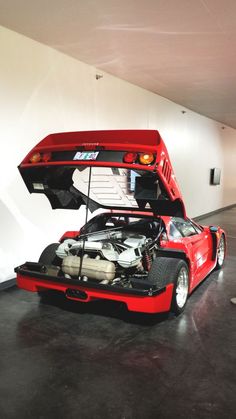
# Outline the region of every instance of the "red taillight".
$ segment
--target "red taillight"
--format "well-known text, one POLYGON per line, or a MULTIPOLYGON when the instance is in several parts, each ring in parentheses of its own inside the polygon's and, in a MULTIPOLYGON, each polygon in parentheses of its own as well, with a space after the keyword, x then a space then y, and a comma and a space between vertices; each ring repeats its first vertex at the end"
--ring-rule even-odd
POLYGON ((139 161, 141 164, 148 165, 154 162, 155 157, 154 156, 152 153, 141 153, 139 156, 139 161))
POLYGON ((49 151, 48 153, 43 153, 42 157, 42 161, 45 162, 47 162, 51 160, 52 155, 49 151))
POLYGON ((133 163, 139 163, 143 165, 149 165, 155 162, 155 155, 152 153, 142 153, 130 152, 126 152, 123 158, 123 162, 126 163, 132 164, 133 163))
POLYGON ((35 153, 30 157, 29 161, 34 164, 36 163, 43 162, 45 163, 51 160, 52 155, 53 154, 49 152, 47 153, 41 153, 37 152, 35 153))
POLYGON ((29 161, 32 163, 37 163, 41 161, 41 155, 38 151, 37 153, 35 153, 30 157, 29 161))
POLYGON ((124 163, 134 163, 137 159, 138 154, 136 153, 131 152, 127 152, 124 156, 123 159, 124 163))

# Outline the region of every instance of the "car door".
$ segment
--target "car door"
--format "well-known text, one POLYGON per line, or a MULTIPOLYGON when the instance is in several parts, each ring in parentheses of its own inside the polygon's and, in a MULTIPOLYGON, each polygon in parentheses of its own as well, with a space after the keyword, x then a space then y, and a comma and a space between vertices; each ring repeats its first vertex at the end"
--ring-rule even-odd
POLYGON ((180 234, 181 234, 182 238, 181 240, 182 242, 188 250, 188 253, 190 257, 193 276, 193 288, 202 278, 202 273, 205 269, 207 262, 208 264, 210 249, 208 236, 204 229, 194 223, 188 219, 184 219, 176 217, 173 217, 172 220, 173 225, 180 234))

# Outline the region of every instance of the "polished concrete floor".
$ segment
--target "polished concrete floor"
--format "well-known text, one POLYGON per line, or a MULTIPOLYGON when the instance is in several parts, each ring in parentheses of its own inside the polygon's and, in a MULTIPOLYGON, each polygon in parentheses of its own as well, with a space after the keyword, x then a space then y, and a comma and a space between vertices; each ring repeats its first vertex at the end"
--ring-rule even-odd
POLYGON ((228 232, 228 253, 224 268, 219 272, 213 272, 190 297, 185 312, 177 318, 170 316, 156 316, 152 319, 129 313, 118 304, 98 303, 87 305, 66 301, 58 296, 51 304, 40 301, 38 295, 13 288, 0 292, 0 419, 42 419, 46 418, 81 419, 117 419, 182 418, 186 419, 225 418, 230 419, 236 417, 236 307, 229 300, 236 295, 236 207, 203 220, 202 224, 220 224, 228 232))

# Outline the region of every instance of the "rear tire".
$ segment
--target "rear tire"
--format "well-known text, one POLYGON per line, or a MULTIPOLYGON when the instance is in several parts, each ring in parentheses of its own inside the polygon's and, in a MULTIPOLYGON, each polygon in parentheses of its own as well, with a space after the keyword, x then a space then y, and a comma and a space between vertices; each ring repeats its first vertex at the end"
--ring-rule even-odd
POLYGON ((171 311, 177 315, 181 313, 184 309, 187 302, 188 295, 189 289, 189 271, 187 263, 183 260, 174 258, 157 257, 153 262, 148 277, 149 281, 161 288, 171 283, 175 284, 174 285, 171 306, 171 311))
POLYGON ((219 241, 217 248, 217 256, 216 269, 221 269, 222 265, 223 267, 225 256, 225 246, 226 248, 225 238, 224 234, 222 234, 219 241))
POLYGON ((41 263, 47 265, 52 265, 59 266, 61 263, 60 257, 59 259, 56 254, 57 253, 55 253, 59 245, 59 243, 53 243, 49 245, 43 250, 43 251, 39 259, 39 263, 41 263))
POLYGON ((187 302, 189 291, 189 270, 187 265, 185 261, 182 260, 178 265, 176 271, 176 278, 174 284, 173 294, 172 299, 171 311, 178 315, 184 311, 187 302))
MULTIPOLYGON (((43 250, 38 262, 43 264, 44 265, 49 265, 60 266, 61 264, 61 259, 57 257, 56 253, 55 253, 59 245, 59 243, 53 243, 49 245, 43 250)), ((43 291, 38 291, 38 295, 40 296, 42 300, 47 301, 51 299, 52 294, 52 290, 41 290, 43 291)))

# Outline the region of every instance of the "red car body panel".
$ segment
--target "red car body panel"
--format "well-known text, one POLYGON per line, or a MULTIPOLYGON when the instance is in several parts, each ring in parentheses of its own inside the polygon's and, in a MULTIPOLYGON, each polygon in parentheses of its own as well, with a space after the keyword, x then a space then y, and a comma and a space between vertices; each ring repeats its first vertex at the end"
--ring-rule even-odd
MULTIPOLYGON (((216 251, 220 236, 225 232, 218 227, 217 232, 213 234, 208 227, 199 227, 199 234, 192 236, 173 239, 170 233, 170 228, 172 216, 179 212, 182 218, 187 220, 183 199, 176 180, 166 147, 158 131, 148 130, 123 130, 121 131, 96 131, 53 134, 46 137, 31 150, 19 166, 20 172, 30 192, 38 192, 45 193, 50 187, 51 179, 43 190, 37 191, 33 190, 32 183, 35 177, 39 181, 44 176, 43 182, 47 181, 45 175, 51 168, 87 166, 94 167, 114 167, 142 170, 153 173, 168 197, 165 201, 157 199, 153 210, 142 208, 118 208, 102 206, 104 208, 110 209, 110 213, 131 214, 146 216, 154 215, 163 221, 167 233, 161 237, 160 244, 163 251, 173 250, 182 252, 189 269, 189 293, 216 267, 216 251), (82 160, 74 160, 73 156, 77 151, 122 152, 154 153, 155 161, 145 167, 137 161, 133 163, 124 163, 124 161, 116 161, 116 153, 112 161, 82 160), (38 153, 41 159, 36 162, 30 161, 38 153)), ((33 292, 53 289, 59 291, 64 292, 67 298, 84 302, 100 299, 106 299, 125 303, 129 310, 148 313, 154 313, 170 311, 174 284, 170 284, 155 292, 147 293, 129 292, 125 289, 113 290, 106 287, 94 287, 75 282, 71 285, 69 280, 49 278, 33 269, 29 270, 26 264, 16 268, 17 276, 17 283, 20 288, 33 292)), ((68 238, 72 239, 80 235, 79 231, 68 231, 61 236, 60 242, 68 238)), ((60 208, 59 205, 52 208, 60 208)))
POLYGON ((73 165, 74 167, 79 166, 104 167, 121 167, 131 169, 133 168, 155 173, 162 184, 171 202, 178 202, 183 216, 186 217, 186 213, 181 193, 173 171, 168 152, 164 143, 158 131, 150 130, 118 130, 116 131, 102 131, 80 132, 51 134, 45 138, 32 149, 24 159, 19 167, 22 176, 30 192, 34 192, 30 188, 24 176, 25 172, 29 171, 33 168, 67 166, 73 165), (153 153, 155 156, 153 163, 145 167, 139 163, 131 164, 113 161, 78 161, 71 159, 57 161, 49 160, 36 163, 31 163, 30 160, 32 156, 38 153, 42 155, 49 153, 74 151, 78 150, 91 150, 135 152, 148 153, 153 153))
POLYGON ((79 296, 73 297, 66 295, 68 299, 79 301, 87 303, 96 300, 109 300, 118 301, 126 304, 128 310, 146 313, 152 313, 165 312, 170 311, 173 288, 173 284, 169 284, 163 291, 161 294, 153 296, 140 296, 130 295, 125 292, 118 294, 110 291, 91 289, 84 286, 83 287, 76 285, 71 286, 67 283, 59 282, 55 284, 45 280, 41 280, 37 278, 28 277, 25 275, 17 274, 17 286, 28 291, 36 292, 50 289, 66 293, 68 289, 71 289, 81 291, 86 294, 86 298, 79 298, 79 296))

